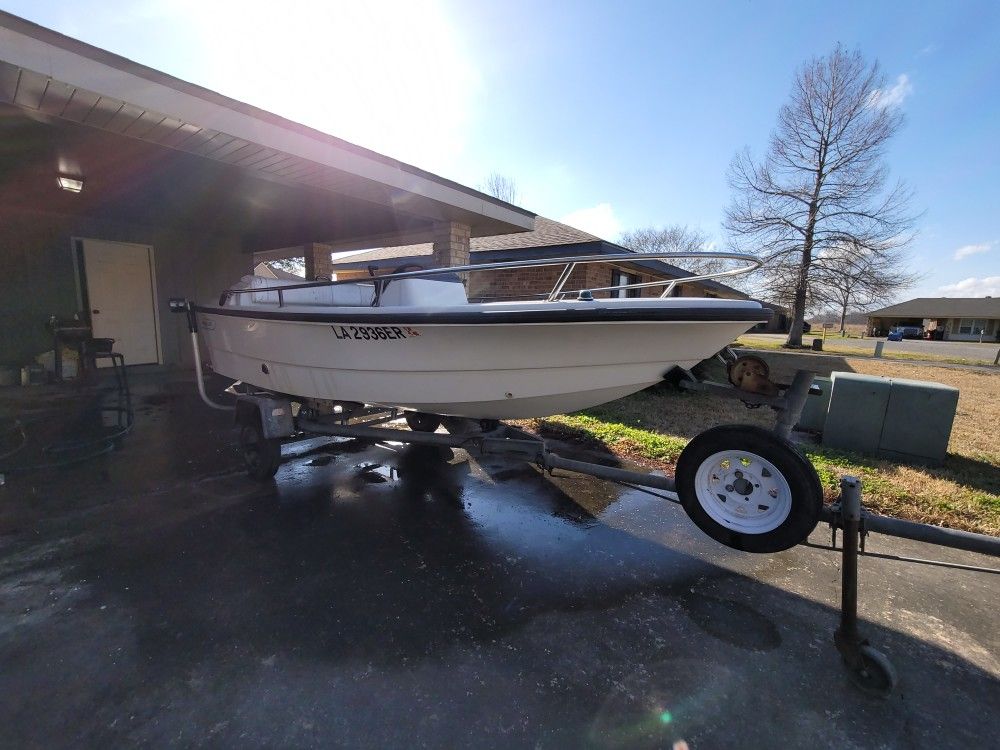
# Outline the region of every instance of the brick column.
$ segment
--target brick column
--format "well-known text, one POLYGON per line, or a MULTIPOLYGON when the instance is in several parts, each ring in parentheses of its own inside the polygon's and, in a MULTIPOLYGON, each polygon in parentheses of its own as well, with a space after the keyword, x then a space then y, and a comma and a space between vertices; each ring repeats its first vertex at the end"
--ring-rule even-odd
POLYGON ((459 265, 468 265, 470 261, 470 229, 468 225, 451 222, 445 222, 436 225, 434 229, 433 254, 432 258, 434 267, 445 267, 459 265))
POLYGON ((317 276, 322 276, 328 279, 332 278, 331 246, 320 243, 309 243, 304 246, 305 272, 306 279, 310 281, 315 280, 317 276))

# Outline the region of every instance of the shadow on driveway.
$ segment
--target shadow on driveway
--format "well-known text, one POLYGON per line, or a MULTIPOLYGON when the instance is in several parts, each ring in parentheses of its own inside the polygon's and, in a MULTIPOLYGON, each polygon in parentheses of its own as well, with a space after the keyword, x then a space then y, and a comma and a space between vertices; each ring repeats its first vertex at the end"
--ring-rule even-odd
MULTIPOLYGON (((0 722, 5 746, 71 747, 131 744, 230 747, 663 747, 682 737, 693 747, 973 747, 987 743, 989 718, 1000 713, 995 602, 1000 591, 994 577, 864 560, 862 578, 863 631, 894 660, 901 677, 900 690, 886 702, 868 699, 849 686, 831 639, 837 618, 839 572, 835 555, 804 548, 766 557, 732 552, 706 539, 673 504, 587 478, 549 478, 528 465, 474 460, 459 452, 350 443, 288 459, 274 482, 258 486, 238 473, 193 471, 181 477, 160 476, 163 486, 80 512, 56 503, 49 517, 5 535, 0 620, 0 722)), ((4 489, 9 505, 31 502, 10 486, 4 489)), ((150 462, 145 485, 158 487, 156 461, 150 462)), ((74 482, 68 472, 58 483, 67 492, 74 482)), ((203 417, 202 430, 225 427, 203 417)))

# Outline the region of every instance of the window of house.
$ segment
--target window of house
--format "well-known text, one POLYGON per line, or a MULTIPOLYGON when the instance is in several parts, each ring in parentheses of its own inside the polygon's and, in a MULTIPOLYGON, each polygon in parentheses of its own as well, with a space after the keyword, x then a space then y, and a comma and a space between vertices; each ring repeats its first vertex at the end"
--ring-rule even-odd
POLYGON ((964 318, 959 321, 959 334, 966 335, 976 335, 982 332, 985 332, 986 326, 986 319, 964 319, 964 318))
MULTIPOLYGON (((626 273, 615 268, 612 272, 612 278, 611 285, 616 287, 625 285, 638 283, 639 280, 637 275, 626 273)), ((639 297, 641 289, 611 289, 611 296, 619 298, 630 297, 639 297)))

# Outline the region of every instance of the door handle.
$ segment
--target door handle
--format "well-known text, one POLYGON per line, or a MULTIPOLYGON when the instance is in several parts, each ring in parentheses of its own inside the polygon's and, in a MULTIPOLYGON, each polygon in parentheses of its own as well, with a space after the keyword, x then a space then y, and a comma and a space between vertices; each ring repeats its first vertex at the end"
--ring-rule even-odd
POLYGON ((100 310, 96 309, 91 310, 92 314, 99 314, 100 312, 100 310))

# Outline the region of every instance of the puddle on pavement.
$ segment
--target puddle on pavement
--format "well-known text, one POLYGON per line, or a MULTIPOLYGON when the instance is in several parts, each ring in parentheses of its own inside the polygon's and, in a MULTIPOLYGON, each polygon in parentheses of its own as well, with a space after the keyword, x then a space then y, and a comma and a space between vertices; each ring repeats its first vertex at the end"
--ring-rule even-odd
POLYGON ((547 475, 532 464, 489 457, 470 457, 465 451, 433 446, 395 444, 359 447, 355 440, 313 445, 305 454, 288 455, 272 485, 263 491, 275 496, 279 507, 288 509, 296 505, 325 506, 333 514, 355 508, 376 518, 400 518, 408 512, 421 511, 420 523, 451 524, 453 519, 442 509, 459 508, 478 539, 506 557, 539 561, 559 558, 576 572, 609 573, 605 568, 616 554, 626 552, 634 569, 618 569, 610 578, 643 579, 662 571, 663 555, 676 556, 664 540, 674 532, 679 523, 687 524, 682 512, 662 512, 664 502, 606 481, 560 471, 547 475), (634 544, 637 536, 653 543, 640 554, 634 544), (632 510, 619 514, 615 510, 623 504, 632 510), (644 533, 636 534, 633 526, 643 527, 644 533))
POLYGON ((363 464, 355 466, 354 478, 369 484, 380 484, 385 483, 396 478, 394 470, 381 464, 376 463, 374 464, 363 464))

